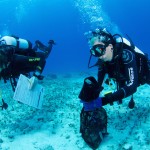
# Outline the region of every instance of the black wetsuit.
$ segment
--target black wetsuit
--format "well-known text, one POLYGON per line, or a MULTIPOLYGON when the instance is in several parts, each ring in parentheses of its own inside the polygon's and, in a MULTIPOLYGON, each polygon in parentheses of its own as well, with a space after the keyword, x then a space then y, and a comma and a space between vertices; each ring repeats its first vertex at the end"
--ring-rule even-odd
POLYGON ((12 59, 10 65, 8 67, 12 68, 11 69, 12 74, 19 73, 25 73, 34 72, 38 70, 40 74, 41 74, 44 68, 46 62, 46 58, 44 53, 42 52, 36 52, 32 50, 30 50, 30 52, 26 55, 14 54, 12 57, 12 59))
POLYGON ((119 85, 119 89, 115 92, 109 95, 110 96, 103 99, 102 100, 102 104, 105 105, 114 101, 122 100, 122 99, 131 95, 136 92, 137 88, 140 84, 145 84, 143 83, 139 83, 140 81, 139 72, 141 71, 141 76, 145 77, 144 76, 144 70, 140 70, 138 69, 142 69, 137 65, 137 62, 135 54, 129 50, 125 49, 124 48, 123 52, 118 61, 114 60, 114 59, 110 62, 104 62, 100 67, 99 65, 98 74, 98 82, 100 86, 102 85, 104 78, 104 77, 107 72, 110 78, 115 78, 119 85))
MULTIPOLYGON (((2 77, 6 79, 9 79, 11 77, 17 77, 21 74, 23 74, 27 75, 28 73, 38 71, 40 73, 42 73, 43 70, 46 62, 46 58, 48 57, 49 53, 42 51, 36 51, 37 48, 29 49, 19 49, 15 47, 11 46, 6 46, 2 48, 5 50, 5 54, 7 57, 7 68, 3 70, 2 69, 1 76, 2 77)), ((49 52, 51 52, 52 47, 52 43, 51 45, 50 43, 48 47, 44 46, 47 48, 46 51, 49 47, 49 52)))

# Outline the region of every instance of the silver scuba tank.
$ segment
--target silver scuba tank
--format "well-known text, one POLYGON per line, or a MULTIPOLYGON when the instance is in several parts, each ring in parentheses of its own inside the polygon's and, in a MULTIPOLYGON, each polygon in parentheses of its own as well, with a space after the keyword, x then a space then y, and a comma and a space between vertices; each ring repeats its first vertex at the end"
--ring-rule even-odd
POLYGON ((12 36, 3 36, 0 40, 0 45, 3 46, 3 45, 12 46, 16 47, 20 49, 28 49, 32 48, 32 46, 31 42, 30 42, 27 40, 20 38, 16 38, 12 36))
MULTIPOLYGON (((122 39, 119 37, 117 38, 116 39, 117 44, 118 43, 122 42, 122 40, 123 38, 123 43, 124 43, 129 46, 131 46, 131 42, 130 44, 129 40, 127 40, 127 39, 123 37, 122 39)), ((140 49, 135 46, 134 51, 135 49, 135 52, 145 55, 140 49)))

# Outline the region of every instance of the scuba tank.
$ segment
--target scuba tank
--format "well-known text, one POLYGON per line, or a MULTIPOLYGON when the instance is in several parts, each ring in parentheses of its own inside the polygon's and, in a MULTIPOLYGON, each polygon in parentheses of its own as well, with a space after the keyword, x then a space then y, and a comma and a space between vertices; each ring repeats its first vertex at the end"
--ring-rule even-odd
POLYGON ((16 47, 20 49, 31 49, 32 47, 32 45, 30 41, 17 37, 13 36, 5 36, 1 38, 0 41, 0 46, 12 46, 16 47))
POLYGON ((135 46, 134 45, 131 39, 128 37, 130 40, 130 41, 123 37, 122 36, 122 40, 121 37, 117 37, 119 38, 116 38, 116 43, 122 43, 122 42, 126 45, 133 48, 135 52, 139 53, 143 55, 145 54, 140 50, 140 49, 135 46))

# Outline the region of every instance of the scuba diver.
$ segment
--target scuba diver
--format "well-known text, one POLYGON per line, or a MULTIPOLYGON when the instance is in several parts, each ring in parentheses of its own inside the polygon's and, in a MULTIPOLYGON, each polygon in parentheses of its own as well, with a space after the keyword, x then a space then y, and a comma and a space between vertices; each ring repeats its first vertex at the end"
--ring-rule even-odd
POLYGON ((10 81, 14 92, 17 84, 17 83, 16 79, 18 78, 20 74, 27 75, 25 76, 29 77, 32 75, 29 73, 33 73, 33 76, 40 80, 44 79, 43 78, 43 76, 41 75, 44 68, 45 67, 46 59, 49 55, 51 52, 52 48, 55 43, 53 40, 49 40, 48 45, 49 46, 46 46, 39 41, 40 40, 35 41, 35 45, 32 49, 32 44, 30 41, 14 36, 5 36, 0 38, 0 79, 3 78, 5 83, 6 83, 7 80, 11 80, 10 81))
POLYGON ((133 44, 132 40, 128 37, 129 41, 125 38, 118 34, 111 35, 105 28, 103 29, 96 29, 96 30, 89 33, 90 37, 88 36, 89 43, 91 47, 90 51, 91 53, 91 57, 94 56, 98 58, 98 60, 96 64, 92 66, 89 66, 89 68, 95 66, 99 67, 98 68, 98 82, 101 87, 104 80, 105 75, 108 74, 109 78, 112 78, 116 80, 117 85, 117 89, 114 93, 108 94, 107 95, 104 99, 103 104, 106 104, 105 105, 109 103, 111 104, 115 101, 122 103, 122 99, 129 96, 134 94, 136 91, 138 86, 148 83, 150 86, 150 60, 148 60, 148 56, 145 54, 133 44))
POLYGON ((94 31, 90 31, 86 33, 90 47, 91 54, 88 65, 89 68, 96 66, 98 67, 98 81, 93 76, 85 78, 83 86, 80 92, 79 97, 83 106, 80 116, 80 131, 84 140, 91 148, 96 149, 99 145, 103 138, 106 133, 107 135, 107 115, 105 110, 103 106, 108 104, 113 105, 113 102, 117 101, 120 105, 122 103, 122 99, 127 97, 131 95, 131 99, 128 105, 130 109, 134 109, 135 103, 133 99, 133 95, 136 91, 138 86, 145 84, 150 84, 150 60, 148 60, 148 56, 145 54, 133 44, 132 40, 128 37, 129 41, 125 38, 118 34, 111 35, 105 28, 103 29, 97 29, 94 31), (100 93, 103 89, 102 85, 106 76, 107 73, 109 78, 113 78, 117 84, 117 90, 113 92, 107 94, 103 97, 99 97, 100 93), (90 61, 92 56, 98 57, 98 61, 94 65, 90 66, 90 61))

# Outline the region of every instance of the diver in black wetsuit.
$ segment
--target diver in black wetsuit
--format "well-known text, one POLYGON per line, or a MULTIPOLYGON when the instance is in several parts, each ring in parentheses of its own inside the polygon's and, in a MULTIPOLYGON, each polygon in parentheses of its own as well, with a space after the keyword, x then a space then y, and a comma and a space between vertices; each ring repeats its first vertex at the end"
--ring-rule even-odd
POLYGON ((13 79, 14 83, 14 86, 16 86, 16 83, 15 78, 18 78, 20 74, 25 74, 23 75, 30 76, 28 75, 32 72, 34 73, 32 74, 40 80, 44 78, 43 77, 41 74, 44 68, 46 61, 46 59, 49 55, 51 51, 54 44, 55 44, 53 40, 51 40, 48 42, 48 46, 43 45, 38 39, 35 43, 35 45, 33 49, 30 41, 13 36, 5 36, 0 39, 0 77, 4 79, 5 83, 7 79, 13 79))
POLYGON ((108 104, 112 105, 114 101, 119 101, 117 102, 122 103, 122 99, 131 95, 132 97, 129 103, 129 108, 134 108, 135 102, 134 104, 133 95, 136 92, 138 86, 145 84, 145 83, 150 84, 150 62, 145 54, 136 47, 134 45, 130 38, 129 42, 127 39, 123 38, 118 34, 112 35, 104 29, 96 29, 95 31, 91 31, 86 34, 91 48, 90 50, 91 54, 88 65, 89 68, 96 66, 98 67, 98 81, 92 76, 85 78, 84 81, 83 86, 79 94, 80 101, 83 105, 80 115, 80 132, 85 142, 93 149, 97 149, 99 146, 105 135, 107 135, 107 115, 106 111, 103 106, 108 104), (117 85, 117 92, 107 94, 103 97, 98 96, 103 89, 102 85, 106 74, 108 74, 109 78, 115 78, 117 85), (96 64, 90 67, 90 61, 92 56, 99 58, 96 64))
MULTIPOLYGON (((90 32, 90 36, 88 35, 89 42, 91 47, 91 56, 95 56, 98 57, 98 61, 95 66, 97 65, 98 67, 98 80, 99 86, 102 86, 105 74, 108 74, 109 77, 115 79, 117 83, 117 89, 118 90, 113 93, 107 94, 105 97, 101 98, 102 102, 102 105, 105 105, 109 103, 111 104, 115 101, 122 103, 122 99, 129 96, 134 94, 136 91, 138 86, 145 84, 145 83, 150 84, 150 62, 145 54, 136 47, 134 46, 132 41, 121 37, 119 34, 117 34, 113 36, 108 32, 104 29, 97 29, 94 31, 90 32)), ((128 107, 134 107, 133 103, 128 107)), ((132 103, 133 101, 133 96, 132 98, 132 103)))

